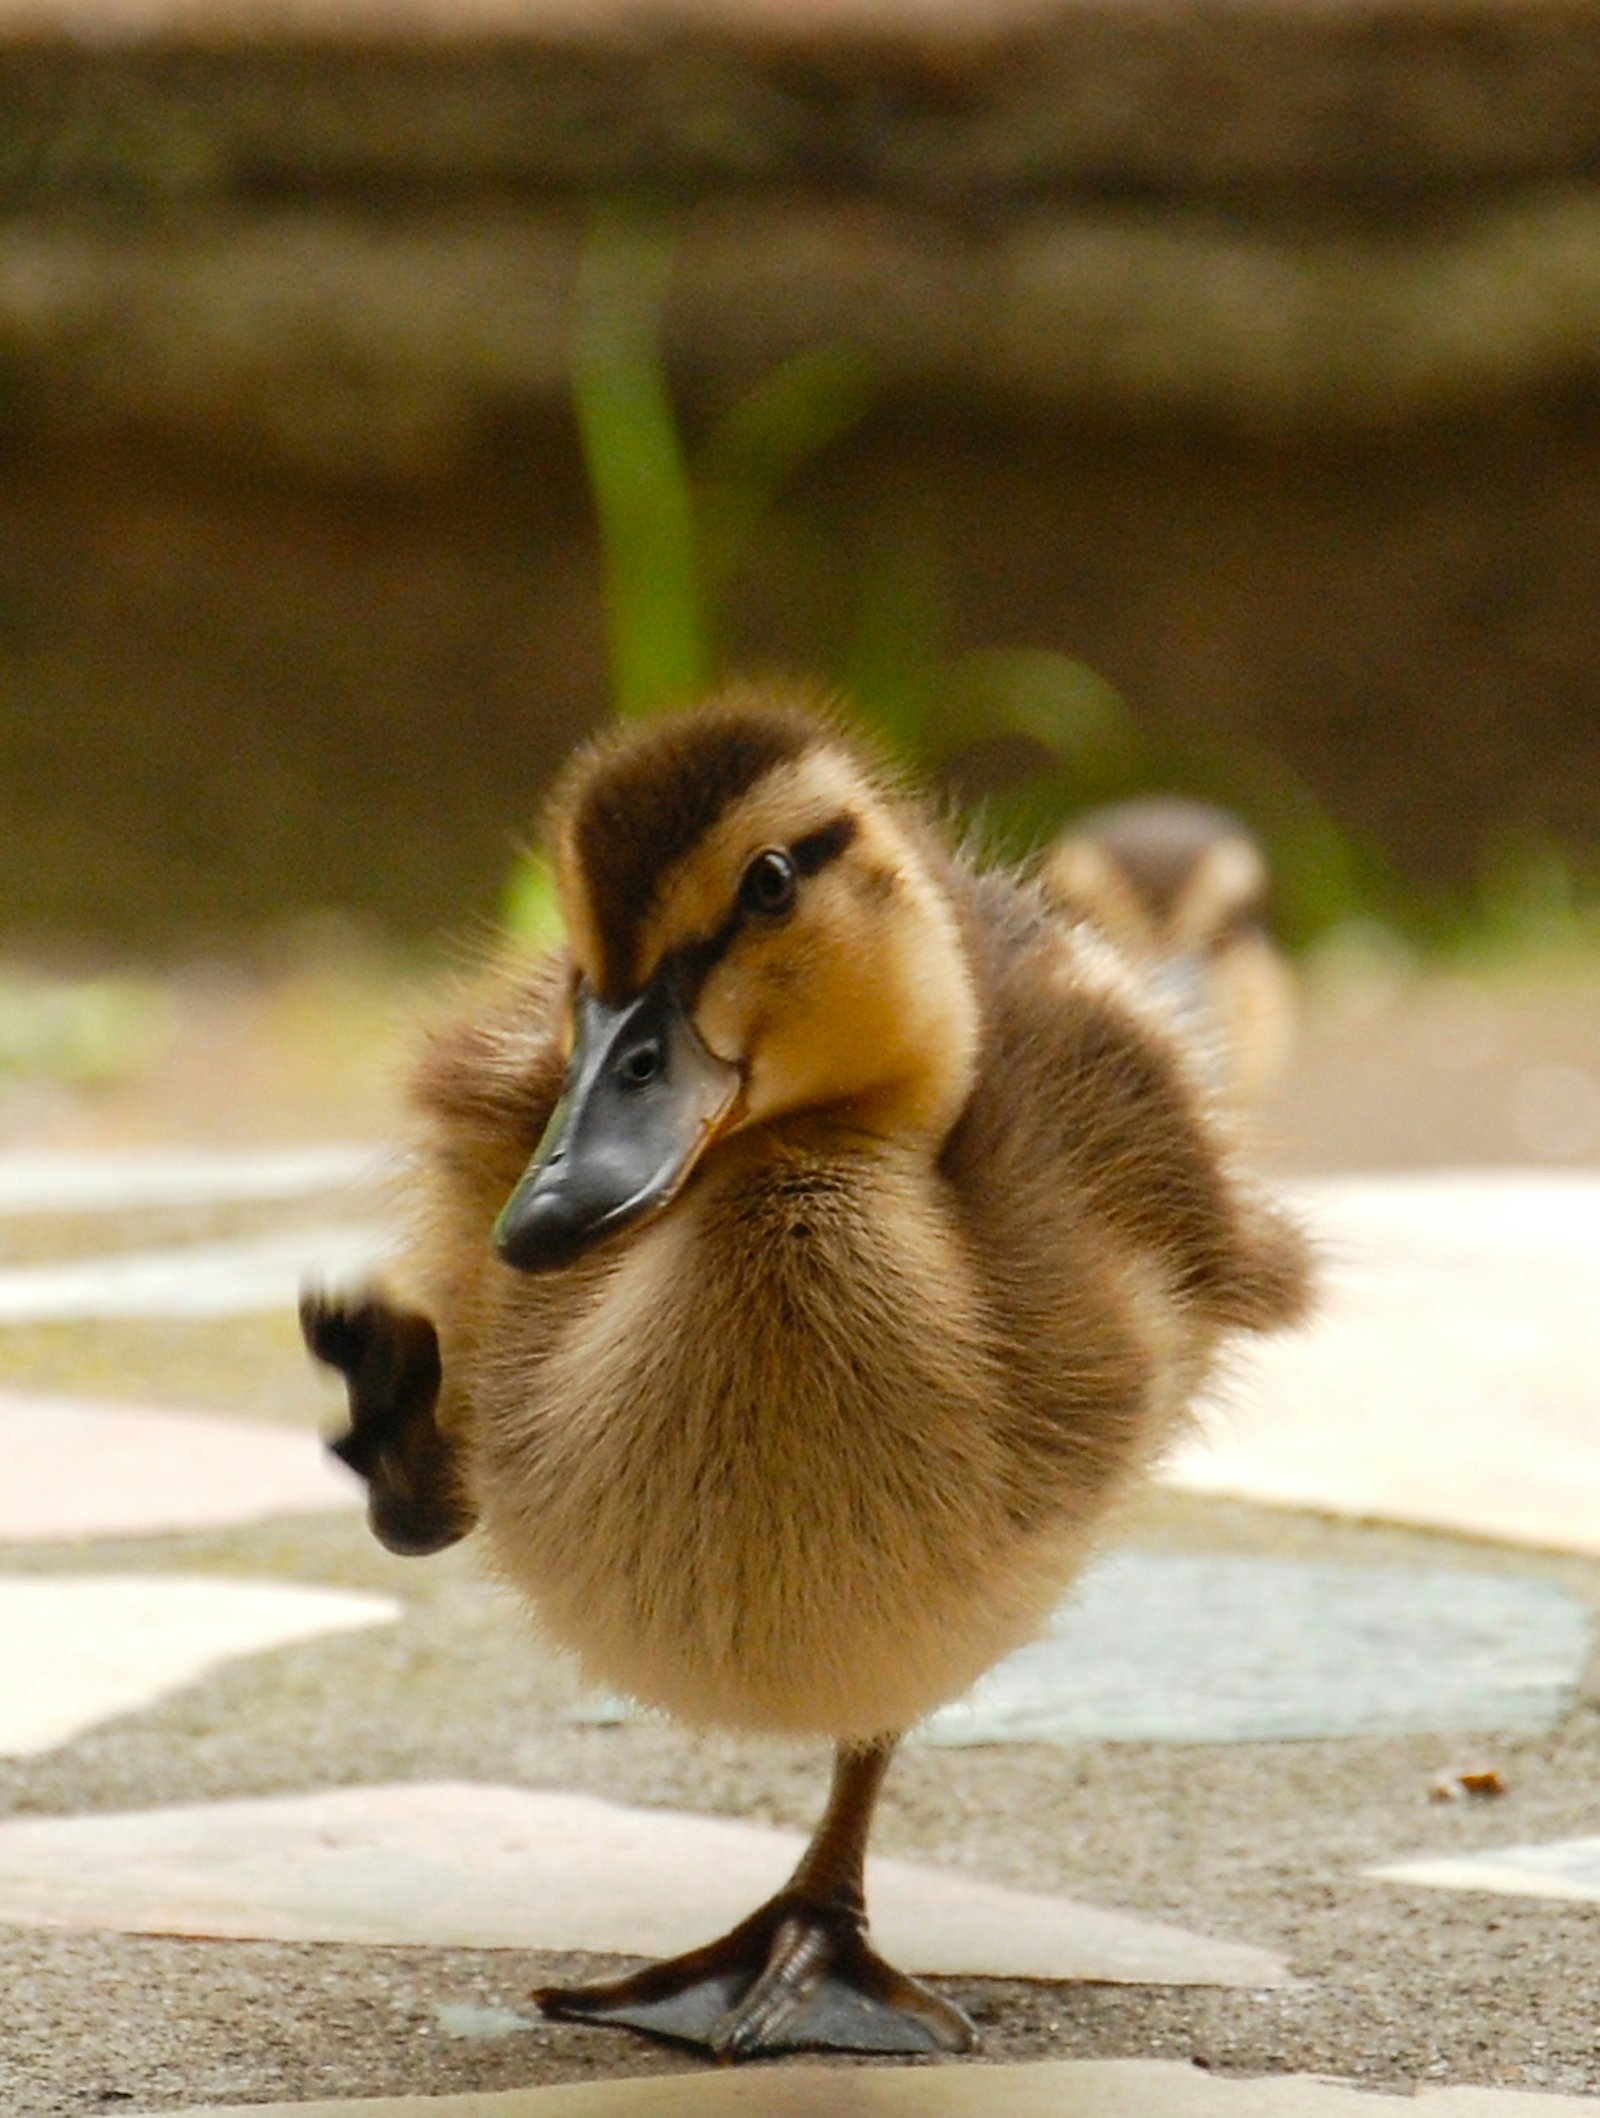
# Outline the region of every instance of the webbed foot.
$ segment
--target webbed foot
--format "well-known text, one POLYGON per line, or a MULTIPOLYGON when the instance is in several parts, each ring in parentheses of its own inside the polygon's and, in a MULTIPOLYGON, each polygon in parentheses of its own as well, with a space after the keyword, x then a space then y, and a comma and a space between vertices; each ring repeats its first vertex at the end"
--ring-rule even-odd
POLYGON ((300 1299, 300 1323, 312 1356, 345 1376, 352 1425, 346 1434, 329 1440, 330 1451, 366 1481, 371 1528, 386 1548, 408 1557, 431 1554, 459 1540, 472 1526, 472 1512, 460 1490, 450 1447, 434 1414, 442 1379, 435 1326, 421 1313, 399 1309, 373 1293, 344 1297, 309 1288, 300 1299))
POLYGON ((533 1996, 547 2017, 624 2026, 704 2048, 729 2063, 796 2049, 912 2054, 970 2051, 977 2039, 973 2026, 959 2008, 884 1961, 866 1940, 864 1921, 851 1906, 783 1891, 717 1942, 626 1976, 576 1987, 538 1989, 533 1996))

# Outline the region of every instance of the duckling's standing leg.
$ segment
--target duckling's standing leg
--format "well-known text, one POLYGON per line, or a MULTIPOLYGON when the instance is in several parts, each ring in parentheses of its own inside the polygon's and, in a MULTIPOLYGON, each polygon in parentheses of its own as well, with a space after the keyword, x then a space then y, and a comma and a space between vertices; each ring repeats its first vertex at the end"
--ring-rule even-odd
POLYGON ((702 2046, 729 2062, 794 2048, 910 2053, 968 2050, 976 2042, 972 2024, 958 2008, 878 1957, 866 1938, 864 1858, 874 1807, 896 1740, 863 1747, 839 1746, 828 1807, 794 1873, 780 1892, 717 1942, 625 1977, 578 1987, 540 1989, 534 1997, 548 2016, 621 2025, 702 2046))

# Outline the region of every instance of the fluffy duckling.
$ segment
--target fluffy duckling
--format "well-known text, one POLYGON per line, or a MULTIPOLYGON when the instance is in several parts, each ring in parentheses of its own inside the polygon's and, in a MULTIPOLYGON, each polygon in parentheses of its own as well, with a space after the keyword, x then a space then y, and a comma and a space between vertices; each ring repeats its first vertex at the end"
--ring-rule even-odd
POLYGON ((1091 921, 1147 976, 1173 1007, 1220 1086, 1240 1107, 1255 1104, 1283 1069, 1294 1034, 1294 993, 1291 977, 1272 940, 1267 920, 1269 874, 1260 849, 1236 817, 1205 803, 1170 797, 1129 802, 1089 812, 1058 841, 1042 867, 1040 879, 1049 899, 1069 915, 1091 921))
POLYGON ((884 1963, 867 1940, 862 1864, 875 1798, 898 1736, 1036 1633, 1083 1562, 1106 1508, 1175 1432, 1226 1334, 1287 1324, 1307 1298, 1299 1234, 1244 1178, 1183 1040, 1100 936, 1063 918, 1029 880, 974 868, 823 713, 786 693, 747 688, 601 743, 577 757, 553 798, 553 845, 569 943, 561 957, 509 968, 425 1053, 416 1075, 415 1215, 395 1292, 305 1301, 307 1341, 348 1379, 354 1425, 340 1451, 368 1476, 375 1531, 396 1550, 433 1550, 478 1525, 495 1563, 591 1679, 696 1725, 829 1737, 836 1748, 832 1798, 786 1888, 718 1943, 628 1977, 539 1995, 549 2014, 630 2025, 739 2057, 799 2045, 892 2051, 963 2050, 973 2031, 950 2002, 884 1963))

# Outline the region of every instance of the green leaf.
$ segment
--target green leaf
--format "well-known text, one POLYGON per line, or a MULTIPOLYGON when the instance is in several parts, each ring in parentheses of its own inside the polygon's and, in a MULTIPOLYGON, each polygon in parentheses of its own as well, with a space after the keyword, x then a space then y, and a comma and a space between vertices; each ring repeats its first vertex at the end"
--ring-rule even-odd
POLYGON ((746 555, 755 534, 785 488, 808 463, 862 420, 876 393, 876 384, 866 359, 845 346, 808 348, 793 356, 744 393, 711 428, 700 449, 695 468, 700 495, 707 578, 723 591, 746 555))
POLYGON ((502 917, 509 934, 530 953, 558 949, 564 940, 564 925, 553 876, 544 861, 530 855, 519 861, 509 882, 502 917))

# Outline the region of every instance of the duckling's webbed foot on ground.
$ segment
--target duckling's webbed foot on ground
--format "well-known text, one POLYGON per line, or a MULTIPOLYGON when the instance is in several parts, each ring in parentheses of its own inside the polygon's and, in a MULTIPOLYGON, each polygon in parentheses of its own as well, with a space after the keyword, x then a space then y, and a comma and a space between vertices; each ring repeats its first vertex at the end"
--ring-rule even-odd
POLYGON ((847 1906, 810 1901, 784 1891, 716 1943, 621 1978, 573 1988, 542 1988, 534 1996, 549 2017, 624 2026, 707 2049, 730 2063, 796 2048, 910 2054, 969 2050, 975 2042, 974 2028, 962 2012, 931 1989, 887 1964, 868 1943, 860 1916, 847 1906))
POLYGON ((472 1527, 473 1515, 461 1492, 451 1449, 435 1418, 442 1371, 433 1323, 417 1312, 402 1310, 376 1295, 341 1296, 308 1289, 299 1305, 302 1332, 311 1354, 346 1378, 351 1421, 350 1431, 329 1441, 330 1451, 367 1481, 370 1525, 387 1548, 408 1557, 434 1553, 459 1540, 472 1527))
POLYGON ((547 2016, 610 2024, 704 2047, 728 2063, 800 2048, 908 2054, 971 2050, 977 2039, 972 2025, 956 2006, 884 1961, 867 1941, 862 1879, 865 1847, 874 1802, 894 1746, 890 1743, 863 1749, 840 1748, 828 1810, 788 1886, 717 1942, 627 1976, 578 1987, 540 1989, 534 1996, 547 2016))

